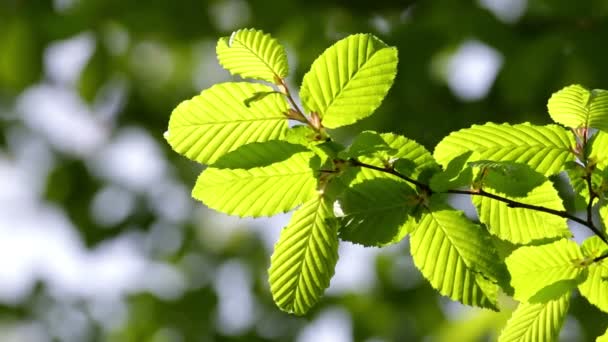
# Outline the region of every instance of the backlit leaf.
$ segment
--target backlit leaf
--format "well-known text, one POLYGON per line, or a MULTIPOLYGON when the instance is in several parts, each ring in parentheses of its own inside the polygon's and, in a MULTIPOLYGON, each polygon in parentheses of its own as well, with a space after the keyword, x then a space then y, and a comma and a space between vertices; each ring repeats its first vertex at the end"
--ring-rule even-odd
POLYGON ((570 85, 553 94, 549 100, 547 105, 550 116, 556 122, 572 128, 587 127, 596 128, 601 130, 608 131, 608 91, 599 89, 589 90, 580 85, 570 85))
POLYGON ((300 94, 303 105, 308 111, 318 113, 322 118, 322 122, 325 127, 334 128, 351 124, 372 114, 375 109, 380 105, 393 83, 397 70, 397 48, 390 47, 374 36, 367 34, 355 34, 342 39, 326 50, 314 61, 309 72, 304 76, 300 94))
POLYGON ((338 242, 336 221, 332 219, 333 215, 331 203, 319 196, 312 199, 294 212, 289 224, 282 232, 271 259, 271 265, 269 271, 269 282, 274 300, 282 310, 299 315, 303 315, 318 301, 329 284, 338 258, 338 242))
MULTIPOLYGON (((599 262, 591 262, 588 266, 588 275, 585 281, 579 285, 579 290, 584 297, 592 304, 596 306, 601 310, 608 313, 608 263, 607 259, 604 259, 599 262)), ((582 246, 582 251, 587 260, 590 260, 608 253, 608 247, 597 235, 585 240, 582 246)))

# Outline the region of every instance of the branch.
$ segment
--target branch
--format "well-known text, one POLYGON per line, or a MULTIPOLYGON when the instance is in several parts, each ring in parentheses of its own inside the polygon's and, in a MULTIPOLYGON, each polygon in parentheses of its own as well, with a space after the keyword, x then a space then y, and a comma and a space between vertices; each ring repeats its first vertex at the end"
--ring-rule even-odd
MULTIPOLYGON (((516 201, 494 194, 486 192, 482 189, 476 190, 462 190, 452 189, 445 192, 455 194, 462 194, 474 196, 481 196, 486 197, 506 203, 510 208, 521 208, 533 210, 554 215, 571 220, 587 227, 605 243, 608 244, 608 240, 600 230, 595 226, 591 220, 585 220, 575 216, 565 211, 557 210, 541 206, 528 204, 516 201)), ((390 174, 395 176, 417 186, 431 194, 435 192, 430 187, 430 186, 400 173, 391 167, 379 167, 361 162, 355 159, 350 159, 351 165, 363 167, 390 174)), ((607 256, 602 256, 602 258, 608 258, 608 254, 607 256)))
POLYGON ((279 78, 277 79, 279 88, 285 95, 292 108, 295 112, 297 116, 296 120, 300 121, 305 123, 319 133, 320 128, 311 121, 303 112, 297 104, 293 98, 286 83, 284 79, 279 78))

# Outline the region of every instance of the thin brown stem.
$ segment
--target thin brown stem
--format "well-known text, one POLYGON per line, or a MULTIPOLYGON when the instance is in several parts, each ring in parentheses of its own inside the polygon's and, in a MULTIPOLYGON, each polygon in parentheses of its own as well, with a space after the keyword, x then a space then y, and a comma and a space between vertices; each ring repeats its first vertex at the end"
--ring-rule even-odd
POLYGON ((298 117, 296 120, 300 121, 305 123, 316 131, 319 131, 319 128, 313 124, 300 108, 293 98, 289 89, 284 79, 280 78, 279 80, 279 86, 284 93, 289 103, 292 108, 296 112, 298 117))
MULTIPOLYGON (((510 208, 522 208, 546 213, 565 218, 578 223, 588 228, 601 239, 604 243, 608 244, 608 240, 600 230, 593 224, 592 220, 586 220, 575 216, 565 211, 552 209, 547 207, 528 204, 516 201, 494 194, 487 192, 482 189, 476 190, 464 190, 452 189, 446 191, 446 193, 457 194, 461 194, 473 196, 481 196, 500 201, 507 204, 510 208)), ((431 194, 435 192, 430 187, 430 186, 412 178, 404 175, 400 173, 393 168, 387 167, 379 167, 361 162, 355 159, 350 160, 352 166, 359 166, 393 175, 410 183, 415 185, 431 194)))

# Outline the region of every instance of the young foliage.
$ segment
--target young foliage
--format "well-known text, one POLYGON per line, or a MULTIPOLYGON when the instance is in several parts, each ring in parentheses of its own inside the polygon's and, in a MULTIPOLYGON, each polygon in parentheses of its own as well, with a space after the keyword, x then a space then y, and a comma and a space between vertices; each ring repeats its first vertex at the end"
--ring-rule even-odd
POLYGON ((316 113, 323 119, 323 125, 328 128, 335 128, 353 123, 372 114, 385 97, 395 78, 398 58, 396 48, 390 47, 374 36, 367 34, 358 34, 344 38, 329 48, 318 58, 314 61, 309 72, 304 76, 300 95, 304 106, 308 111, 316 113))
POLYGON ((410 238, 411 254, 415 265, 438 293, 468 305, 500 311, 499 294, 508 294, 521 302, 499 337, 500 341, 556 340, 567 312, 570 296, 576 288, 591 304, 608 313, 608 238, 604 229, 608 224, 608 133, 608 92, 570 85, 552 96, 548 104, 550 117, 558 124, 545 125, 485 123, 451 133, 436 146, 433 154, 410 138, 390 133, 362 132, 347 146, 332 139, 329 129, 348 125, 372 114, 386 96, 397 72, 397 50, 370 34, 357 34, 344 38, 323 52, 303 78, 300 96, 305 109, 298 107, 285 80, 288 68, 284 49, 272 36, 249 28, 220 39, 216 48, 220 63, 234 75, 270 83, 231 82, 215 85, 178 105, 171 114, 166 139, 175 151, 206 166, 194 186, 192 196, 215 210, 238 216, 267 216, 296 209, 288 225, 281 233, 272 256, 269 276, 270 290, 279 309, 302 316, 318 302, 329 285, 337 262, 339 239, 367 246, 382 246, 410 238), (565 210, 561 193, 554 186, 555 175, 566 172, 583 218, 565 210), (447 196, 471 196, 481 225, 448 205, 447 196), (580 246, 574 241, 566 220, 579 223, 595 235, 580 246))

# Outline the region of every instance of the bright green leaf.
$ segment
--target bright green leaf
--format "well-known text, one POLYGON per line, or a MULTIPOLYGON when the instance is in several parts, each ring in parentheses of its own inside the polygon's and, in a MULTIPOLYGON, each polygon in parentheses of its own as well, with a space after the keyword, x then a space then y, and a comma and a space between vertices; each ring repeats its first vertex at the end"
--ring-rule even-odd
POLYGON ((308 111, 318 113, 322 118, 322 122, 325 127, 334 128, 351 124, 372 114, 375 109, 380 105, 393 83, 397 70, 397 48, 390 47, 374 36, 367 34, 355 34, 342 39, 326 50, 314 61, 309 72, 304 76, 300 94, 303 105, 308 111))
POLYGON ((579 247, 576 243, 567 239, 562 239, 549 244, 537 246, 526 246, 517 249, 505 260, 511 276, 511 283, 515 291, 514 297, 520 301, 543 302, 556 298, 576 287, 585 276, 585 268, 579 265, 583 257, 579 247))
POLYGON ((455 189, 466 186, 471 185, 473 181, 473 171, 470 166, 466 166, 466 162, 472 154, 472 151, 468 151, 450 160, 445 169, 434 174, 430 180, 429 184, 432 190, 436 192, 444 192, 450 189, 455 189))
POLYGON ((357 158, 363 156, 372 156, 380 152, 386 152, 386 156, 397 151, 390 147, 380 134, 372 131, 364 131, 357 135, 352 143, 347 150, 340 153, 339 157, 343 159, 357 158))
POLYGON ((545 303, 521 303, 513 313, 499 337, 498 342, 518 342, 557 341, 560 331, 569 308, 570 298, 570 293, 566 293, 558 298, 549 301, 545 303))
POLYGON ((273 141, 251 143, 240 147, 222 156, 214 163, 210 166, 221 169, 227 168, 232 169, 247 169, 265 166, 285 160, 297 153, 307 151, 305 147, 297 144, 293 144, 280 140, 271 140, 273 141))
POLYGON ((318 196, 306 203, 294 213, 289 224, 281 233, 279 240, 275 246, 275 250, 271 258, 271 265, 269 271, 269 282, 274 300, 282 310, 299 315, 305 314, 319 299, 328 286, 333 275, 338 256, 338 249, 337 226, 333 218, 332 203, 318 196))
POLYGON ((311 152, 303 152, 295 154, 286 160, 263 167, 259 167, 248 169, 220 169, 211 167, 202 172, 197 181, 192 193, 193 197, 201 201, 209 207, 218 211, 232 215, 245 216, 268 216, 288 211, 310 199, 316 197, 316 190, 317 180, 315 176, 319 166, 319 159, 311 152))
MULTIPOLYGON (((599 262, 590 262, 588 268, 588 275, 585 281, 579 285, 579 290, 584 297, 592 304, 596 306, 601 310, 608 313, 608 261, 604 259, 599 262)), ((588 261, 598 257, 608 253, 608 247, 597 235, 585 240, 582 246, 582 251, 588 261)))
POLYGON ((574 155, 571 151, 571 147, 575 145, 574 135, 562 127, 556 125, 536 126, 528 123, 513 125, 488 123, 484 125, 474 125, 470 128, 460 130, 452 133, 443 139, 435 148, 434 157, 444 167, 448 165, 450 161, 466 152, 472 151, 469 161, 481 160, 504 161, 510 161, 527 164, 536 171, 545 175, 553 175, 563 170, 565 162, 574 160, 574 155))
POLYGON ((593 137, 591 141, 591 146, 590 159, 595 162, 597 167, 601 169, 605 169, 608 165, 608 133, 598 131, 593 137))
POLYGON ((412 211, 417 204, 414 190, 402 181, 385 178, 373 178, 348 187, 339 199, 340 207, 343 214, 339 219, 340 225, 340 239, 361 244, 365 246, 379 246, 394 242, 398 242, 397 237, 404 237, 408 230, 413 225, 407 224, 412 211))
MULTIPOLYGON (((555 215, 523 208, 514 208, 501 201, 483 196, 473 196, 472 200, 478 211, 480 221, 486 225, 491 233, 501 238, 517 244, 526 244, 538 240, 560 237, 570 237, 571 233, 567 225, 566 219, 555 215)), ((521 203, 535 205, 557 210, 563 211, 564 207, 561 199, 552 182, 522 164, 525 168, 508 169, 511 171, 502 174, 494 171, 489 171, 484 179, 483 187, 484 191, 493 194, 521 203)))
POLYGON ((411 251, 415 265, 430 282, 432 286, 442 294, 465 304, 489 308, 496 310, 498 288, 497 284, 503 276, 503 270, 501 265, 496 263, 499 258, 491 242, 490 237, 486 230, 468 220, 461 212, 452 209, 443 204, 431 202, 430 212, 423 213, 418 225, 411 235, 411 251))
POLYGON ((275 39, 261 31, 253 29, 242 29, 232 33, 231 37, 224 37, 219 39, 216 49, 219 63, 233 75, 237 75, 242 77, 262 80, 274 83, 279 79, 285 78, 288 74, 288 65, 286 53, 284 47, 275 39))
POLYGON ((588 90, 580 85, 570 85, 553 94, 549 100, 547 105, 550 116, 556 122, 572 128, 587 127, 596 128, 601 130, 608 131, 608 91, 599 89, 588 90))
POLYGON ((239 82, 217 84, 189 100, 182 102, 173 110, 169 122, 169 128, 164 136, 175 151, 193 160, 203 163, 213 163, 221 156, 243 145, 253 142, 259 142, 278 139, 283 137, 287 128, 287 119, 283 113, 287 111, 288 106, 284 98, 279 94, 270 94, 257 101, 252 102, 248 108, 244 102, 259 92, 265 92, 272 88, 261 84, 239 82))

